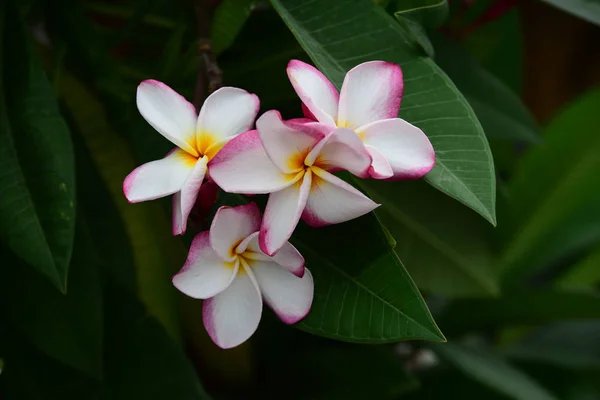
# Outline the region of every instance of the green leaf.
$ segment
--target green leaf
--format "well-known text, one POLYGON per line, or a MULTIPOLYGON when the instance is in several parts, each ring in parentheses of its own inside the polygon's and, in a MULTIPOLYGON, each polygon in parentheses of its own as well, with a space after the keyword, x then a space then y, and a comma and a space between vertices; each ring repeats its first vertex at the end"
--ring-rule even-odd
POLYGON ((217 8, 214 14, 212 22, 211 37, 213 52, 217 56, 230 47, 239 34, 250 15, 252 7, 256 0, 223 0, 217 8))
POLYGON ((362 186, 373 200, 384 205, 375 210, 377 215, 397 241, 395 251, 404 262, 412 278, 421 289, 445 296, 476 296, 495 295, 499 291, 495 272, 491 270, 491 259, 489 247, 486 238, 485 223, 472 211, 420 181, 406 182, 401 185, 391 185, 386 181, 362 180, 357 183, 362 186))
POLYGON ((568 269, 567 273, 558 280, 557 286, 561 288, 587 288, 591 289, 599 283, 600 283, 600 246, 596 246, 592 252, 587 257, 568 269))
POLYGON ((0 185, 2 192, 0 199, 0 239, 18 256, 45 276, 60 290, 65 292, 67 285, 67 272, 72 250, 75 220, 75 185, 73 152, 68 129, 59 112, 51 87, 41 67, 32 55, 30 43, 18 13, 11 7, 2 6, 0 13, 0 21, 6 12, 4 27, 0 26, 0 49, 3 61, 0 84, 0 185))
POLYGON ((149 315, 138 300, 114 283, 110 282, 105 286, 105 334, 107 346, 105 348, 105 377, 101 399, 112 400, 127 400, 135 398, 151 400, 169 398, 187 400, 209 400, 210 398, 203 389, 192 366, 180 347, 175 344, 157 320, 149 315))
POLYGON ((551 400, 556 399, 553 395, 524 373, 510 364, 498 355, 486 350, 478 348, 471 348, 456 344, 447 343, 432 346, 437 354, 467 375, 505 395, 512 399, 519 400, 551 400))
POLYGON ((511 196, 510 218, 505 225, 505 236, 511 238, 503 255, 502 265, 507 285, 516 285, 553 261, 596 243, 600 238, 600 159, 600 136, 595 133, 600 123, 600 90, 595 90, 570 105, 549 124, 544 133, 544 144, 532 149, 524 158, 509 188, 511 196))
POLYGON ((396 17, 403 16, 401 17, 409 18, 423 26, 427 29, 435 29, 442 25, 447 18, 449 11, 448 0, 398 0, 396 3, 396 12, 394 13, 396 17))
MULTIPOLYGON (((272 0, 273 5, 298 41, 323 73, 339 88, 347 70, 362 62, 377 59, 398 63, 403 69, 405 83, 403 103, 399 116, 418 126, 427 134, 436 150, 437 164, 425 178, 430 184, 472 208, 495 225, 495 181, 492 157, 483 131, 472 109, 447 76, 429 59, 418 55, 410 43, 410 39, 398 24, 378 6, 364 0, 324 0, 309 2, 298 0, 272 0)), ((401 181, 389 185, 402 185, 401 181)))
POLYGON ((433 34, 432 40, 437 51, 435 61, 450 77, 472 106, 489 139, 512 140, 518 140, 528 142, 539 142, 540 140, 537 126, 532 116, 517 95, 501 81, 481 66, 462 48, 451 40, 439 34, 433 34))
POLYGON ((593 24, 600 26, 600 0, 543 0, 543 1, 580 18, 593 24))
POLYGON ((314 276, 315 292, 311 312, 299 325, 300 328, 314 334, 345 341, 369 343, 389 342, 412 339, 445 340, 432 318, 423 299, 400 261, 389 245, 387 239, 374 215, 369 215, 342 224, 316 229, 301 224, 297 229, 292 240, 306 259, 306 264, 314 276))
POLYGON ((95 378, 100 378, 102 374, 102 294, 97 268, 97 258, 91 245, 89 234, 82 222, 79 221, 71 266, 70 279, 72 283, 70 290, 66 295, 60 294, 43 278, 26 268, 17 260, 6 252, 1 261, 0 292, 2 296, 0 305, 9 325, 44 353, 95 378))
POLYGON ((529 290, 525 292, 514 292, 504 297, 492 299, 455 300, 447 306, 437 318, 440 325, 448 335, 455 335, 481 329, 492 329, 509 326, 544 324, 564 320, 591 319, 600 318, 600 294, 585 291, 529 290))

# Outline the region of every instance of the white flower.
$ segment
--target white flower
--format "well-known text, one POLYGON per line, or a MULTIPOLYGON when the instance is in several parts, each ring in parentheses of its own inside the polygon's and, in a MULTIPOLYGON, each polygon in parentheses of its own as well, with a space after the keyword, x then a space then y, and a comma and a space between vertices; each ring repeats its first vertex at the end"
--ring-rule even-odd
POLYGON ((204 299, 203 308, 203 322, 212 340, 222 348, 234 347, 246 341, 257 329, 262 313, 262 299, 267 303, 284 323, 293 324, 304 318, 309 312, 313 297, 313 280, 309 270, 304 268, 304 260, 300 253, 287 241, 275 256, 269 257, 262 252, 258 244, 258 238, 260 223, 260 212, 255 203, 231 208, 223 206, 217 211, 209 231, 199 233, 193 241, 186 263, 180 272, 173 277, 173 283, 180 291, 193 298, 204 299))
POLYGON ((140 112, 149 124, 177 147, 160 160, 149 162, 137 168, 126 177, 123 184, 124 195, 132 203, 160 198, 173 194, 173 233, 177 235, 185 233, 188 217, 194 205, 203 181, 207 173, 207 164, 227 142, 237 135, 252 128, 259 106, 258 96, 237 88, 225 87, 217 90, 206 99, 198 115, 193 105, 163 83, 149 79, 140 84, 137 91, 137 105, 140 112))

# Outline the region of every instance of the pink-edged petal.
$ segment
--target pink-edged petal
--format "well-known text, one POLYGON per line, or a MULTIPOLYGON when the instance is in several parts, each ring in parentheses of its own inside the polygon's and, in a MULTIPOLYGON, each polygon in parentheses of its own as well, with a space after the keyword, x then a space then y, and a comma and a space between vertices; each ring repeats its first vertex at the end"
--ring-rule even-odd
POLYGON ((346 128, 337 128, 330 133, 313 148, 306 158, 305 163, 308 165, 315 165, 322 169, 334 171, 342 169, 347 170, 353 174, 360 177, 368 177, 368 173, 371 163, 371 158, 357 134, 353 130, 346 128))
POLYGON ((403 78, 401 69, 397 64, 381 61, 374 61, 361 64, 350 70, 346 75, 341 90, 337 123, 339 127, 343 126, 355 129, 372 122, 383 119, 397 117, 403 92, 403 78))
POLYGON ((173 235, 181 235, 186 232, 188 216, 195 204, 207 170, 208 157, 204 157, 197 161, 190 174, 184 183, 181 191, 174 196, 173 201, 173 235))
POLYGON ((372 163, 369 172, 370 177, 374 179, 387 179, 393 177, 393 171, 388 161, 381 153, 371 146, 365 145, 366 150, 368 151, 372 159, 372 163))
POLYGON ((161 198, 175 193, 180 191, 193 169, 196 163, 196 158, 179 149, 177 149, 168 154, 165 158, 144 164, 132 171, 125 179, 123 185, 123 190, 125 195, 129 202, 133 203, 161 198))
POLYGON ((225 290, 231 283, 237 274, 239 266, 238 262, 234 263, 226 262, 214 251, 210 245, 209 234, 208 230, 197 234, 191 245, 187 260, 183 267, 172 279, 174 286, 188 296, 199 299, 206 299, 212 297, 225 290))
POLYGON ((258 284, 252 271, 242 264, 237 275, 228 288, 214 297, 203 301, 203 323, 209 335, 216 345, 224 349, 233 348, 248 340, 256 330, 260 321, 262 312, 262 299, 258 284))
POLYGON ((275 262, 296 276, 301 277, 304 275, 305 267, 304 269, 305 262, 304 258, 292 244, 287 241, 280 250, 271 257, 267 255, 260 249, 259 240, 259 232, 255 232, 242 241, 235 251, 239 254, 243 254, 245 258, 253 260, 262 261, 275 262))
POLYGON ((386 158, 393 172, 393 179, 416 179, 422 177, 432 169, 435 163, 435 152, 427 136, 417 127, 399 118, 394 118, 375 122, 362 127, 359 133, 362 137, 364 144, 375 148, 382 156, 386 158))
POLYGON ((324 170, 314 168, 314 173, 310 192, 306 206, 303 213, 302 218, 307 224, 317 227, 344 222, 361 216, 380 206, 348 183, 324 170))
POLYGON ((207 98, 202 106, 197 123, 197 129, 198 135, 207 135, 212 139, 217 142, 229 137, 251 130, 260 106, 260 102, 257 96, 242 89, 231 87, 222 87, 214 92, 207 98))
POLYGON ((264 300, 282 321, 287 324, 293 324, 303 319, 309 313, 312 303, 314 291, 314 285, 312 275, 308 269, 305 270, 305 275, 301 278, 293 275, 275 263, 256 261, 250 264, 254 272, 264 300))
POLYGON ((301 105, 302 113, 303 111, 303 116, 307 119, 317 121, 317 119, 303 102, 301 105))
POLYGON ((263 114, 256 122, 258 133, 263 146, 268 156, 279 169, 286 173, 294 173, 304 169, 304 159, 311 149, 324 137, 324 133, 319 129, 320 125, 313 122, 305 123, 293 121, 283 121, 279 112, 274 109, 263 114))
POLYGON ((338 92, 334 85, 316 68, 299 60, 291 60, 287 67, 287 73, 293 87, 305 106, 317 120, 328 125, 335 126, 337 115, 339 96, 338 92))
POLYGON ((194 106, 183 97, 165 84, 155 80, 145 80, 138 86, 136 99, 139 112, 150 125, 162 135, 180 148, 192 155, 197 156, 195 135, 196 129, 197 114, 194 106))
POLYGON ((265 211, 260 231, 259 240, 260 247, 264 253, 271 256, 281 249, 291 236, 301 216, 307 201, 311 185, 312 175, 308 170, 304 175, 301 183, 299 182, 283 190, 276 192, 270 194, 265 211))
POLYGON ((219 208, 216 213, 212 222, 210 230, 210 238, 213 249, 225 260, 233 260, 236 255, 236 247, 247 237, 260 229, 261 217, 259 207, 254 203, 233 207, 224 206, 219 208))
POLYGON ((294 174, 285 174, 271 161, 264 149, 258 136, 257 131, 253 130, 241 134, 232 139, 209 163, 209 173, 212 179, 225 191, 231 193, 256 194, 264 194, 280 190, 293 184, 299 178, 294 174))

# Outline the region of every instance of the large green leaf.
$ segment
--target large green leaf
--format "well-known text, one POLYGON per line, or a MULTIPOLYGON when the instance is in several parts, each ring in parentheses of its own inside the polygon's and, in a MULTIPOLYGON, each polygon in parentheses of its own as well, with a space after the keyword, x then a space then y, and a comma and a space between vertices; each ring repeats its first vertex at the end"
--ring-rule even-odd
POLYGON ((519 400, 551 400, 556 399, 553 395, 524 373, 510 364, 499 356, 486 349, 474 348, 456 344, 446 343, 433 346, 436 353, 467 375, 505 395, 512 399, 519 400))
POLYGON ((445 340, 432 318, 426 305, 407 272, 391 247, 376 218, 371 214, 358 219, 338 225, 316 229, 303 225, 298 227, 292 240, 305 257, 307 266, 314 276, 315 290, 312 308, 307 318, 300 323, 299 327, 311 333, 345 341, 371 343, 389 342, 412 339, 445 340))
POLYGON ((93 377, 98 378, 102 375, 102 298, 101 287, 97 269, 97 257, 91 244, 89 234, 82 221, 78 222, 75 249, 70 267, 70 279, 72 283, 66 296, 58 292, 44 279, 29 269, 23 267, 22 263, 6 252, 0 260, 0 289, 1 297, 0 304, 9 326, 16 331, 44 353, 93 377))
POLYGON ((543 0, 543 1, 589 22, 600 26, 600 0, 543 0))
MULTIPOLYGON (((491 153, 482 129, 472 109, 447 76, 428 58, 420 56, 401 27, 379 7, 366 0, 322 0, 306 2, 301 0, 271 0, 274 6, 298 41, 325 75, 339 88, 347 70, 362 62, 377 59, 395 62, 403 68, 405 86, 403 102, 400 112, 401 117, 418 126, 428 135, 436 151, 436 167, 424 178, 432 185, 467 205, 495 224, 495 178, 491 153)), ((388 183, 392 185, 402 185, 402 183, 388 183)))
POLYGON ((595 90, 568 107, 549 124, 545 131, 543 144, 531 150, 524 158, 510 187, 510 218, 505 226, 505 234, 510 240, 503 256, 502 265, 506 275, 507 284, 517 284, 553 261, 596 243, 600 238, 600 159, 600 135, 596 134, 600 119, 600 90, 595 90))
POLYGON ((437 319, 443 330, 450 335, 454 335, 480 329, 493 329, 508 326, 533 325, 568 320, 595 319, 600 318, 600 294, 586 291, 529 290, 525 292, 516 292, 501 298, 491 299, 456 300, 444 309, 437 319))
POLYGON ((384 206, 377 209, 376 213, 398 243, 394 249, 405 264, 412 277, 420 288, 434 293, 449 296, 476 296, 493 295, 498 293, 496 274, 491 269, 491 259, 489 247, 486 238, 485 223, 472 211, 422 182, 406 182, 402 185, 391 185, 385 181, 359 181, 365 187, 370 197, 384 206))
POLYGON ((75 220, 75 185, 73 152, 67 127, 60 114, 50 85, 41 67, 32 54, 28 37, 17 11, 3 4, 0 11, 0 51, 3 66, 0 78, 0 177, 2 192, 0 198, 0 238, 16 254, 47 277, 61 291, 66 291, 67 281, 67 272, 72 250, 75 220), (6 13, 3 29, 1 21, 6 13))
POLYGON ((537 126, 530 113, 515 93, 501 81, 477 63, 461 46, 440 34, 433 34, 431 38, 436 49, 435 61, 449 76, 465 96, 471 105, 482 125, 488 138, 506 140, 519 140, 529 142, 540 142, 537 126))

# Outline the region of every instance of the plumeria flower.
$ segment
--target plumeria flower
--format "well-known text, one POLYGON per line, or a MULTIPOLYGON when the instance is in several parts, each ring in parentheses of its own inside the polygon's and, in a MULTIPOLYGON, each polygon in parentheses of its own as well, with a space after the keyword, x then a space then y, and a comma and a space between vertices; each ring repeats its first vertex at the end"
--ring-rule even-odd
POLYGON ((291 60, 287 68, 288 76, 296 92, 303 102, 303 108, 306 116, 330 127, 345 127, 354 130, 361 139, 372 158, 372 164, 368 174, 374 179, 413 179, 422 177, 433 168, 435 161, 434 150, 428 138, 420 129, 397 117, 403 92, 403 76, 399 66, 390 62, 376 61, 363 63, 350 70, 345 77, 340 94, 329 80, 316 68, 298 60, 291 60))
POLYGON ((371 164, 371 158, 358 137, 352 130, 345 128, 330 129, 324 125, 304 120, 283 121, 279 113, 273 110, 261 115, 256 124, 257 130, 244 133, 231 140, 209 164, 212 179, 224 190, 231 193, 256 194, 270 193, 259 235, 260 248, 267 254, 273 255, 287 243, 300 218, 312 226, 320 226, 348 221, 370 212, 378 205, 352 186, 330 172, 345 169, 358 176, 366 176, 371 164))
POLYGON ((304 268, 304 260, 301 254, 287 241, 275 256, 270 257, 263 253, 258 244, 260 221, 260 212, 256 204, 252 203, 247 205, 235 207, 222 207, 217 211, 209 231, 200 232, 193 241, 186 263, 180 272, 173 277, 173 284, 185 294, 194 298, 203 299, 203 322, 212 340, 222 348, 234 347, 246 341, 257 329, 261 317, 264 300, 284 323, 293 324, 304 318, 308 313, 312 303, 314 287, 312 276, 308 270, 304 268))
POLYGON ((153 80, 146 80, 139 85, 137 91, 137 105, 141 114, 152 127, 177 146, 162 159, 147 163, 137 168, 127 176, 123 184, 124 195, 132 203, 160 198, 173 194, 173 233, 178 235, 185 233, 188 217, 195 203, 202 184, 207 173, 208 163, 230 139, 241 133, 251 129, 259 108, 259 100, 257 96, 238 88, 224 87, 215 91, 206 99, 198 115, 193 105, 163 83, 153 80))

